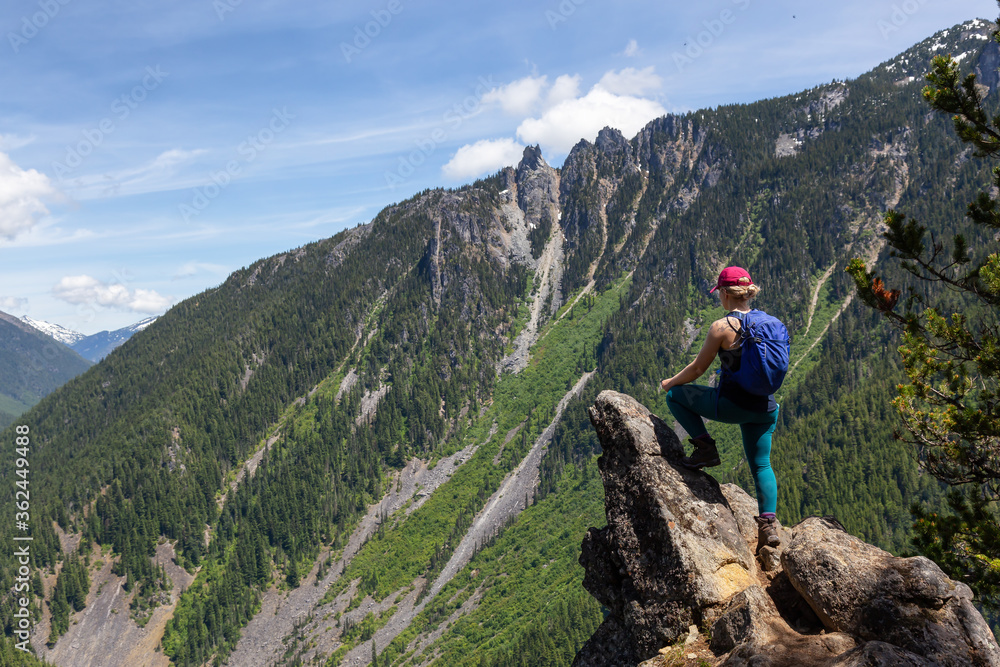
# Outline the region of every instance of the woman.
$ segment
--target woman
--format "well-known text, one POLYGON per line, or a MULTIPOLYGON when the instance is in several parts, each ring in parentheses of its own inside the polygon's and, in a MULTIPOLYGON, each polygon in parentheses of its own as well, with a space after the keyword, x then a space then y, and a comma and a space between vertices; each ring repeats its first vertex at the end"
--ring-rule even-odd
POLYGON ((773 396, 758 396, 745 391, 724 372, 718 388, 688 384, 705 374, 718 354, 722 367, 729 371, 738 371, 740 363, 740 330, 742 317, 750 311, 750 301, 760 292, 745 269, 733 266, 723 269, 712 292, 719 291, 721 305, 727 314, 712 324, 705 342, 696 359, 671 378, 660 381, 667 394, 667 404, 671 412, 688 434, 694 447, 692 455, 681 459, 684 466, 693 469, 720 465, 720 460, 715 441, 707 432, 703 417, 726 423, 740 424, 746 458, 750 465, 757 493, 759 516, 755 517, 758 527, 758 550, 764 545, 775 547, 780 544, 779 527, 775 514, 777 498, 776 478, 770 464, 771 437, 777 423, 778 407, 773 396))

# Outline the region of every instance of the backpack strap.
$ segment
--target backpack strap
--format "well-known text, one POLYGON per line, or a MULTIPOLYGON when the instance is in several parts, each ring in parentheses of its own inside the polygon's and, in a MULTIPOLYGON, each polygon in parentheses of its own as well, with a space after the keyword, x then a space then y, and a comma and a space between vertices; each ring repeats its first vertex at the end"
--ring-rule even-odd
MULTIPOLYGON (((739 311, 732 311, 725 316, 726 322, 737 335, 738 340, 742 341, 746 336, 746 329, 743 325, 744 321, 744 314, 739 311), (740 328, 735 328, 729 318, 732 317, 740 321, 740 328)), ((721 397, 721 393, 722 385, 727 375, 725 369, 720 368, 718 372, 719 373, 718 382, 716 388, 715 413, 716 420, 718 417, 718 404, 721 397)))
POLYGON ((725 318, 728 324, 733 331, 739 335, 742 331, 742 324, 743 321, 742 314, 737 311, 733 311, 732 313, 728 313, 725 318), (737 328, 733 326, 730 320, 731 317, 734 317, 740 321, 741 327, 737 328))

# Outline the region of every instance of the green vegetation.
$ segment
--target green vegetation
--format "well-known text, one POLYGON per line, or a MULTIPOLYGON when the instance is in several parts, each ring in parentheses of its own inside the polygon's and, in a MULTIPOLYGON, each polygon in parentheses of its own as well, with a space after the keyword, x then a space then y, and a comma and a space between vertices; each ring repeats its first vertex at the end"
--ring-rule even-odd
POLYGON ((7 427, 19 415, 26 411, 55 389, 86 370, 92 364, 69 348, 10 315, 0 312, 0 429, 7 427))
POLYGON ((535 347, 531 365, 519 374, 503 376, 496 386, 493 405, 467 430, 464 443, 482 442, 493 424, 497 425, 496 434, 417 510, 394 529, 380 532, 362 548, 342 576, 339 586, 328 593, 328 599, 343 590, 351 580, 362 579, 358 595, 370 594, 380 600, 409 585, 418 576, 426 574, 431 580, 446 563, 478 511, 508 473, 515 468, 554 416, 558 402, 586 369, 605 321, 618 308, 620 296, 629 283, 623 280, 618 286, 579 305, 574 317, 567 317, 544 331, 545 335, 535 347), (526 423, 513 440, 504 446, 504 437, 526 417, 526 423))
POLYGON ((51 621, 51 631, 47 642, 51 647, 59 637, 67 631, 70 612, 82 610, 86 604, 86 598, 90 583, 86 564, 75 554, 71 554, 64 562, 60 572, 50 601, 51 621))
MULTIPOLYGON (((857 258, 848 268, 865 303, 904 332, 899 352, 907 378, 893 403, 908 433, 907 443, 916 448, 927 471, 951 487, 946 514, 915 502, 916 545, 951 575, 970 584, 984 605, 1000 608, 1000 483, 1000 468, 997 464, 1000 396, 1000 334, 996 328, 1000 305, 1000 258, 994 231, 1000 227, 1000 201, 995 194, 1000 178, 1000 170, 994 169, 990 191, 981 191, 968 207, 969 229, 958 229, 948 245, 929 228, 893 210, 887 213, 885 238, 905 271, 920 279, 898 314, 895 309, 903 291, 890 288, 857 258), (943 297, 939 286, 946 286, 950 291, 943 297), (928 293, 927 284, 938 287, 928 293)), ((973 73, 962 78, 958 64, 949 57, 936 57, 923 95, 933 109, 952 116, 957 136, 976 149, 976 157, 1000 158, 1000 116, 987 117, 996 111, 996 100, 986 101, 973 73)), ((929 197, 932 206, 940 206, 939 200, 929 197)), ((992 38, 1000 41, 1000 30, 992 38)))
POLYGON ((423 655, 437 654, 445 665, 546 665, 571 663, 576 651, 593 633, 603 618, 598 604, 582 588, 583 569, 577 564, 580 543, 588 527, 603 522, 603 491, 593 458, 582 468, 563 475, 553 493, 524 511, 513 526, 485 546, 459 576, 455 577, 401 635, 385 648, 380 657, 389 664, 414 664, 404 648, 421 633, 431 631, 441 623, 457 616, 446 634, 438 642, 422 647, 423 655), (455 613, 468 601, 470 610, 462 616, 455 613))
POLYGON ((10 637, 0 637, 0 665, 7 667, 53 667, 52 663, 43 660, 37 657, 32 653, 23 651, 15 647, 16 641, 10 637))
MULTIPOLYGON (((698 350, 684 322, 701 327, 721 314, 708 289, 723 264, 742 264, 764 288, 758 304, 788 324, 799 364, 779 396, 782 410, 773 459, 779 480, 779 513, 785 524, 812 513, 837 515, 851 531, 899 554, 911 549, 910 503, 934 513, 944 507, 944 489, 892 435, 898 425, 883 399, 906 376, 894 354, 898 334, 856 300, 834 319, 855 288, 841 268, 848 253, 878 255, 873 230, 890 204, 899 202, 939 235, 967 231, 954 223, 988 174, 980 161, 961 159, 962 147, 939 118, 929 118, 913 87, 895 85, 932 56, 929 43, 867 75, 782 98, 658 119, 631 142, 606 131, 598 145, 580 144, 562 168, 560 197, 566 241, 561 294, 580 295, 593 273, 594 289, 544 324, 528 366, 517 375, 497 376, 497 365, 526 321, 533 280, 528 269, 503 257, 499 193, 513 176, 508 170, 456 191, 428 191, 383 211, 372 223, 242 269, 218 287, 177 305, 150 327, 21 417, 30 427, 33 570, 62 573, 50 598, 54 637, 69 627, 87 584, 73 555, 61 553, 53 524, 82 536, 83 552, 99 544, 136 596, 132 617, 141 624, 169 585, 150 558, 161 539, 175 540, 179 564, 196 574, 166 629, 161 649, 178 666, 223 662, 269 588, 299 586, 322 553, 339 553, 369 505, 383 495, 393 472, 415 456, 433 463, 473 443, 479 448, 418 510, 388 517, 331 590, 331 597, 357 579, 360 594, 383 599, 437 576, 488 497, 552 422, 558 402, 582 375, 597 369, 580 398, 570 401, 543 460, 535 503, 489 542, 382 656, 396 664, 418 663, 434 653, 446 664, 566 664, 601 619, 599 608, 579 587, 578 548, 585 527, 603 523, 594 458, 601 450, 585 411, 602 388, 630 393, 661 416, 668 414, 659 386, 698 350), (443 631, 429 653, 408 655, 408 640, 435 628, 443 631), (774 154, 777 134, 802 134, 801 150, 788 158, 774 154), (808 328, 810 301, 818 281, 833 265, 808 328), (262 456, 252 476, 243 468, 256 453, 262 456), (829 323, 827 334, 805 355, 829 323)), ((752 489, 736 429, 715 427, 725 461, 717 476, 752 489)), ((334 662, 388 619, 384 614, 351 627, 334 662)), ((0 466, 0 503, 13 503, 13 465, 0 466)), ((11 555, 0 552, 0 591, 11 588, 11 555)), ((10 637, 13 604, 0 597, 0 622, 10 637)), ((891 282, 903 275, 898 265, 882 260, 875 267, 891 282)), ((965 305, 937 288, 923 287, 923 298, 965 305)), ((969 248, 989 241, 983 231, 969 234, 969 248)), ((536 254, 549 237, 538 232, 529 239, 536 254)), ((0 522, 0 541, 10 542, 12 526, 0 522)))

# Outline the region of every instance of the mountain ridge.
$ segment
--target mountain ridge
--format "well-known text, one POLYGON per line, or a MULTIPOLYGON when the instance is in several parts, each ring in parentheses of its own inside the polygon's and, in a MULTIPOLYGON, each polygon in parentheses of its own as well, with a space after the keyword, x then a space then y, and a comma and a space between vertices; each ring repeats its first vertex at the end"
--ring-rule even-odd
POLYGON ((20 319, 32 327, 66 345, 77 352, 85 358, 95 363, 128 340, 133 335, 149 326, 158 319, 158 316, 147 317, 133 324, 111 331, 106 330, 93 334, 88 335, 68 329, 60 325, 30 318, 25 315, 20 319))
MULTIPOLYGON (((267 636, 271 661, 369 659, 376 641, 381 661, 408 665, 432 656, 450 664, 508 664, 542 646, 538 664, 559 664, 600 620, 597 606, 578 597, 582 572, 574 563, 580 537, 564 533, 594 516, 593 455, 599 447, 582 410, 600 387, 633 391, 659 410, 657 380, 693 354, 716 306, 704 295, 721 265, 739 261, 764 285, 768 309, 805 337, 792 351, 799 364, 781 398, 786 419, 774 464, 781 474, 780 504, 791 518, 824 503, 840 503, 844 523, 894 549, 906 543, 906 497, 940 503, 941 491, 918 476, 912 454, 894 448, 874 398, 893 386, 890 336, 851 301, 848 281, 834 269, 849 252, 877 252, 881 213, 888 202, 917 207, 928 188, 946 190, 957 205, 925 220, 938 226, 960 210, 985 170, 956 159, 962 151, 942 120, 928 120, 915 90, 875 76, 786 97, 653 120, 631 141, 610 128, 575 147, 561 170, 549 168, 533 146, 518 166, 454 191, 429 191, 384 209, 371 223, 255 263, 169 310, 157 324, 28 413, 36 447, 35 480, 44 491, 34 557, 54 585, 62 573, 56 528, 81 536, 82 554, 102 543, 112 549, 103 590, 95 583, 81 620, 123 592, 124 623, 162 622, 163 650, 155 659, 189 665, 237 654, 253 639, 240 631, 282 592, 319 579, 369 515, 376 528, 315 607, 280 612, 314 617, 284 637, 267 636), (516 509, 450 581, 437 581, 471 527, 537 444, 539 490, 516 509), (438 465, 458 452, 469 451, 435 492, 386 516, 370 513, 415 459, 438 465), (197 579, 183 594, 148 560, 162 539, 197 579), (504 574, 523 564, 522 577, 545 577, 548 601, 535 599, 504 574), (432 590, 439 590, 413 618, 397 618, 392 604, 432 590), (502 628, 489 618, 513 599, 520 613, 502 628), (597 373, 561 413, 559 400, 596 366, 597 373), (779 155, 783 134, 796 150, 779 155), (403 623, 394 639, 379 631, 403 623), (548 536, 538 526, 567 526, 548 536), (501 363, 520 348, 518 364, 501 363)), ((47 597, 40 627, 66 629, 33 639, 38 651, 64 662, 80 645, 95 646, 47 597)), ((721 433, 727 480, 748 484, 732 434, 721 433)))
POLYGON ((47 395, 89 367, 90 363, 74 351, 15 317, 0 311, 0 427, 5 427, 47 395))

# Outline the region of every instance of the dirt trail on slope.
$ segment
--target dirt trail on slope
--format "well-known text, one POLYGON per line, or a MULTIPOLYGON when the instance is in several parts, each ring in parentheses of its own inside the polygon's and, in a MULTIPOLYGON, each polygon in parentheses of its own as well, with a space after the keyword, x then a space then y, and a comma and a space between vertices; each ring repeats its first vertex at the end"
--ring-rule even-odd
POLYGON ((808 335, 811 328, 813 318, 818 301, 819 295, 822 288, 825 283, 830 277, 836 266, 836 261, 824 273, 819 280, 813 292, 808 313, 807 325, 802 335, 808 335))
POLYGON ((788 372, 789 375, 795 370, 801 361, 808 357, 809 354, 824 337, 831 326, 847 308, 853 299, 853 294, 848 296, 838 309, 831 319, 805 352, 801 355, 791 367, 788 372))
MULTIPOLYGON (((419 605, 412 607, 406 604, 412 597, 400 604, 398 612, 376 633, 373 639, 377 647, 385 647, 400 633, 408 627, 410 623, 456 574, 470 562, 478 547, 497 532, 505 523, 523 511, 533 498, 539 478, 540 463, 568 402, 580 393, 596 371, 592 371, 584 374, 559 402, 555 416, 517 468, 505 478, 498 491, 493 494, 478 515, 449 560, 419 605)), ((358 645, 347 654, 341 665, 369 665, 373 641, 366 641, 358 645)))
POLYGON ((325 548, 299 587, 285 593, 271 587, 263 596, 261 610, 244 629, 241 638, 226 664, 236 667, 253 667, 271 665, 284 653, 286 646, 282 639, 293 632, 296 622, 301 622, 313 612, 331 584, 338 579, 346 567, 379 526, 383 516, 393 520, 392 515, 413 499, 406 511, 410 513, 423 504, 433 491, 450 478, 459 465, 471 457, 479 445, 470 446, 440 461, 430 470, 426 462, 414 459, 390 481, 390 490, 379 503, 372 505, 350 537, 342 555, 318 585, 314 585, 319 566, 331 553, 325 548))

